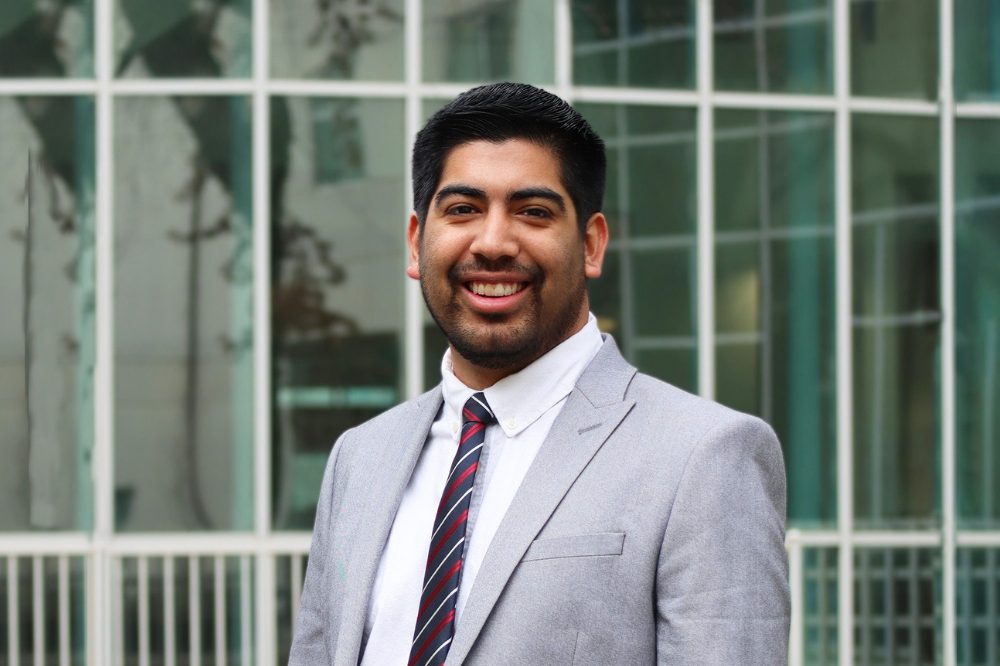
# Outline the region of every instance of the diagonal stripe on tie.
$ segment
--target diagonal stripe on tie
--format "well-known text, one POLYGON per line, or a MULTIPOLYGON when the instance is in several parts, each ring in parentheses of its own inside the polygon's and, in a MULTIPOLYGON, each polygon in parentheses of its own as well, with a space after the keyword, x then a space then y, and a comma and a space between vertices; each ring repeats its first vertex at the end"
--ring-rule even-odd
POLYGON ((486 426, 496 421, 482 392, 473 395, 466 403, 463 409, 464 420, 459 445, 453 460, 438 507, 427 558, 423 588, 415 625, 408 666, 425 666, 441 664, 445 659, 455 631, 455 609, 463 562, 465 539, 472 488, 485 438, 486 426))

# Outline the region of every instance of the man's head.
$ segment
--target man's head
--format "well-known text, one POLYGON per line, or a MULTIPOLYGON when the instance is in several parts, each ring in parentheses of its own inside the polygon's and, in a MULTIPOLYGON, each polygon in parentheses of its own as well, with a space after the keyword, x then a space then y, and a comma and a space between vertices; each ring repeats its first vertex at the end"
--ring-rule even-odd
POLYGON ((414 150, 415 211, 409 219, 409 276, 419 280, 428 309, 452 345, 455 374, 471 388, 483 388, 531 363, 584 326, 589 308, 585 279, 599 277, 608 237, 607 223, 599 208, 603 193, 604 161, 603 144, 579 115, 558 98, 526 85, 500 84, 470 90, 438 113, 418 136, 414 150), (597 165, 585 162, 589 154, 597 165))
POLYGON ((433 115, 415 139, 412 156, 412 182, 414 210, 422 224, 440 178, 446 157, 457 146, 474 141, 500 142, 517 137, 550 149, 557 157, 561 168, 561 179, 573 202, 581 230, 591 215, 602 210, 606 175, 606 160, 603 142, 581 115, 562 99, 550 93, 526 84, 504 82, 479 86, 461 94, 433 115))

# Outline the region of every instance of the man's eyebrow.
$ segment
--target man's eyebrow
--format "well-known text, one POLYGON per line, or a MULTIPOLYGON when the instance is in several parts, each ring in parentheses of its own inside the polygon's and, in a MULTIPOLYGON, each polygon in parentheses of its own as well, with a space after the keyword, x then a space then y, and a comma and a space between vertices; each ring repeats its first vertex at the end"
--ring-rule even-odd
POLYGON ((438 191, 434 197, 435 204, 439 205, 445 198, 455 195, 464 196, 477 199, 485 199, 486 195, 485 191, 481 189, 472 186, 458 183, 460 184, 450 184, 443 187, 438 191))
POLYGON ((566 207, 564 197, 555 191, 547 187, 530 187, 516 190, 510 193, 507 198, 509 202, 513 202, 527 199, 538 198, 549 200, 557 206, 561 212, 566 212, 566 207))

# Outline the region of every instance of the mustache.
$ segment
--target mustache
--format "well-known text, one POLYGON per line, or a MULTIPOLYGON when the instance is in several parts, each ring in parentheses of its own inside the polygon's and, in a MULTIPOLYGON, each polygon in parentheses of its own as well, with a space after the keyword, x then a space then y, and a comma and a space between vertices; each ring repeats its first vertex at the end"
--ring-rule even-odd
POLYGON ((448 274, 449 279, 454 282, 461 282, 466 275, 473 273, 495 272, 512 273, 523 276, 525 282, 537 282, 541 280, 544 274, 541 268, 517 263, 512 258, 502 258, 494 260, 478 258, 477 259, 454 265, 449 269, 448 274))

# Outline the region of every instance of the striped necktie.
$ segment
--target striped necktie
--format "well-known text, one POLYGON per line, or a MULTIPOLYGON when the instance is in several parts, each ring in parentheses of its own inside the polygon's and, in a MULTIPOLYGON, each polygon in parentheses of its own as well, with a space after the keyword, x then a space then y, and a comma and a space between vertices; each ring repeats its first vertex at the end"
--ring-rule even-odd
POLYGON ((459 445, 437 511, 426 566, 423 586, 408 666, 436 666, 444 663, 455 629, 455 611, 462 569, 466 528, 473 484, 485 438, 485 427, 496 420, 486 401, 484 394, 480 392, 473 395, 466 403, 463 410, 463 424, 459 445))

